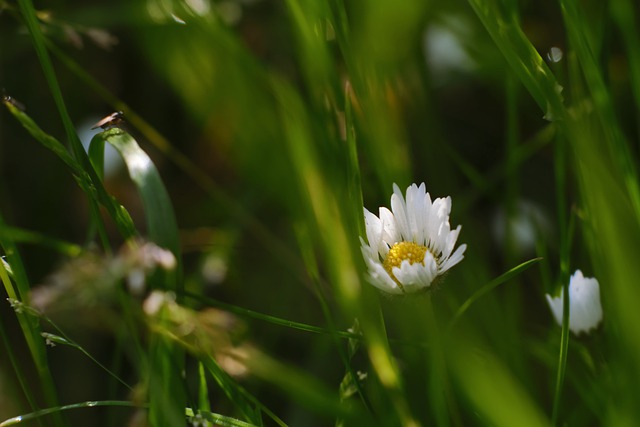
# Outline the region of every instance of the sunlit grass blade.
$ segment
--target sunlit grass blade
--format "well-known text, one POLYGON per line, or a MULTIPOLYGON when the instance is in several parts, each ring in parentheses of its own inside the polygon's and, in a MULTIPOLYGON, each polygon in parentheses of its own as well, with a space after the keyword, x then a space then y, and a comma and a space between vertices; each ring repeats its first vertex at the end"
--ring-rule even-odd
MULTIPOLYGON (((157 169, 149 157, 140 147, 134 138, 126 132, 118 128, 114 128, 95 135, 91 142, 91 147, 95 144, 102 149, 105 141, 112 145, 119 152, 128 168, 129 174, 139 192, 144 208, 149 238, 157 244, 172 251, 179 265, 181 265, 181 254, 177 223, 171 201, 157 169)), ((177 277, 172 278, 171 289, 181 293, 181 289, 176 281, 177 277)), ((181 270, 180 266, 177 270, 179 276, 181 270)), ((96 154, 96 149, 91 151, 96 154)))
POLYGON ((198 362, 198 379, 199 383, 198 392, 198 407, 200 411, 211 411, 210 402, 205 368, 202 362, 198 362))
POLYGON ((403 393, 400 376, 390 352, 383 325, 377 311, 377 296, 363 288, 355 257, 357 241, 357 235, 347 225, 345 209, 352 209, 361 212, 362 207, 356 205, 330 185, 332 180, 327 176, 330 166, 322 164, 312 136, 305 107, 295 92, 284 82, 274 78, 272 84, 278 99, 282 125, 285 130, 285 137, 288 152, 292 159, 299 185, 295 190, 305 197, 305 207, 303 211, 308 221, 313 227, 322 249, 321 254, 327 264, 330 280, 345 313, 359 319, 366 339, 366 346, 375 371, 385 388, 383 396, 388 399, 383 405, 391 405, 401 423, 405 425, 414 425, 415 421, 410 413, 403 393))
POLYGON ((186 413, 187 417, 191 418, 193 424, 197 424, 201 418, 211 423, 216 426, 231 427, 259 427, 262 425, 248 423, 238 419, 234 418, 211 412, 207 410, 202 410, 194 411, 190 408, 187 408, 186 413))
POLYGON ((129 401, 106 400, 104 401, 89 401, 73 404, 53 407, 18 416, 11 418, 0 423, 0 427, 4 427, 18 425, 48 415, 58 415, 62 412, 72 410, 99 407, 126 407, 137 408, 141 406, 129 401))
MULTIPOLYGON (((638 382, 640 375, 637 362, 640 358, 640 342, 637 338, 640 333, 640 318, 635 301, 640 300, 640 294, 636 279, 640 276, 640 265, 637 261, 637 246, 640 239, 640 230, 633 205, 624 189, 622 172, 610 157, 609 147, 604 146, 597 120, 585 115, 574 122, 567 140, 574 146, 574 163, 582 201, 585 211, 584 232, 596 274, 601 283, 608 330, 615 330, 617 339, 612 345, 612 371, 614 382, 627 385, 638 382)), ((608 413, 615 413, 617 417, 637 420, 640 415, 637 406, 624 399, 626 386, 610 388, 611 399, 607 402, 608 413)))
POLYGON ((542 260, 542 258, 534 258, 519 265, 509 270, 480 288, 461 305, 450 322, 449 329, 453 327, 464 313, 469 309, 472 304, 498 286, 506 282, 515 276, 534 265, 536 263, 542 260))
POLYGON ((507 62, 534 99, 549 121, 561 120, 566 117, 566 112, 561 94, 562 88, 557 82, 554 76, 540 55, 526 36, 513 15, 505 16, 499 3, 495 0, 469 0, 469 3, 492 38, 504 56, 507 62))
POLYGON ((451 361, 455 367, 454 371, 457 377, 457 381, 474 408, 480 420, 477 424, 501 427, 512 427, 515 423, 520 427, 548 427, 550 423, 527 390, 509 370, 507 366, 493 355, 471 346, 466 342, 450 354, 454 356, 451 361), (474 348, 473 352, 469 352, 469 348, 474 348))

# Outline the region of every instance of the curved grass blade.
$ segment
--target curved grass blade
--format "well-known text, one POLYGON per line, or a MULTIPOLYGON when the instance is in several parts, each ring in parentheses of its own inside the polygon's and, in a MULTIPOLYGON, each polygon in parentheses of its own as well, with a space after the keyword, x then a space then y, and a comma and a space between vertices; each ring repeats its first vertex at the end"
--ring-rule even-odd
POLYGON ((515 73, 539 106, 544 111, 546 119, 552 121, 564 119, 567 114, 561 94, 561 87, 557 82, 555 77, 535 48, 526 36, 513 16, 507 18, 504 13, 499 13, 503 8, 494 0, 467 0, 515 73))
POLYGON ((37 232, 16 227, 7 227, 5 231, 16 242, 29 243, 50 248, 68 257, 77 257, 82 251, 82 247, 76 244, 47 236, 37 232))
POLYGON ((127 239, 137 234, 128 212, 107 193, 91 165, 86 169, 77 161, 57 139, 43 131, 32 118, 9 102, 5 101, 5 105, 9 111, 34 138, 46 148, 50 150, 65 163, 75 178, 77 183, 89 198, 94 220, 99 227, 99 231, 103 237, 103 241, 107 241, 104 225, 99 217, 97 203, 103 205, 115 223, 122 236, 127 239))
POLYGON ((239 420, 235 418, 229 417, 215 413, 205 410, 201 410, 195 411, 191 408, 187 408, 186 413, 187 417, 192 418, 196 418, 193 422, 193 425, 197 425, 197 418, 200 418, 212 423, 217 426, 230 427, 259 427, 259 425, 249 423, 239 420))
POLYGON ((275 423, 281 427, 286 427, 286 425, 276 414, 272 412, 263 404, 240 385, 224 371, 213 357, 204 354, 200 361, 223 392, 245 417, 252 422, 258 425, 263 425, 260 413, 262 411, 266 413, 275 423))
MULTIPOLYGON (((174 255, 178 264, 177 269, 166 272, 163 277, 157 277, 162 281, 161 286, 168 290, 173 291, 181 298, 183 292, 181 276, 181 258, 177 223, 170 199, 159 173, 149 156, 141 149, 133 137, 121 129, 115 128, 96 134, 89 145, 104 148, 105 141, 111 144, 121 155, 127 167, 130 176, 138 190, 143 204, 149 238, 159 246, 169 249, 174 255)), ((168 339, 160 334, 153 334, 149 346, 150 360, 149 382, 148 386, 150 403, 149 419, 151 424, 157 426, 184 425, 184 411, 186 400, 185 388, 181 375, 184 365, 184 352, 168 339)), ((99 150, 90 148, 92 154, 99 155, 99 150)))
POLYGON ((76 176, 83 176, 83 169, 79 164, 61 143, 55 138, 45 132, 24 112, 11 103, 5 100, 4 103, 8 110, 33 137, 45 147, 50 150, 60 158, 71 170, 76 176))
POLYGON ((85 170, 91 169, 88 158, 83 148, 67 109, 63 98, 61 89, 58 83, 54 68, 45 45, 45 39, 34 7, 31 0, 18 0, 19 7, 29 32, 37 55, 46 80, 57 108, 60 115, 71 150, 74 155, 76 160, 82 165, 85 170))
POLYGON ((74 348, 79 351, 87 357, 116 380, 119 382, 131 391, 134 391, 132 387, 96 359, 80 345, 68 337, 49 319, 45 319, 58 330, 62 335, 62 336, 44 332, 40 333, 47 343, 50 343, 64 345, 74 348))
POLYGON ((542 258, 534 258, 519 265, 502 274, 479 289, 461 305, 449 324, 449 329, 450 331, 460 318, 469 308, 476 301, 496 287, 506 282, 518 274, 527 269, 536 263, 542 260, 542 258))
MULTIPOLYGON (((103 149, 105 141, 112 145, 121 155, 127 167, 130 177, 138 189, 144 208, 149 238, 157 244, 172 251, 179 265, 181 260, 178 230, 175 214, 167 191, 155 166, 149 157, 140 147, 136 141, 131 135, 119 128, 114 128, 96 134, 90 143, 90 147, 96 146, 103 149)), ((176 277, 173 277, 173 290, 181 294, 181 290, 177 288, 176 277)), ((99 150, 95 148, 90 148, 92 155, 98 155, 99 150)), ((182 271, 178 267, 177 272, 182 271)))
POLYGON ((32 420, 51 414, 56 414, 63 411, 86 408, 101 407, 109 406, 128 407, 139 408, 141 406, 129 401, 123 401, 110 400, 106 401, 89 401, 73 404, 60 406, 49 408, 18 416, 8 419, 0 423, 0 427, 5 427, 19 424, 23 422, 32 420))
MULTIPOLYGON (((17 318, 35 366, 46 403, 51 406, 58 405, 56 389, 49 367, 44 343, 40 336, 41 329, 38 321, 20 310, 16 310, 17 318)), ((0 246, 6 254, 6 259, 0 266, 0 278, 10 299, 17 301, 28 301, 28 297, 30 288, 26 272, 21 257, 13 240, 7 230, 7 226, 0 214, 0 246), (10 265, 11 279, 5 267, 5 263, 10 265)), ((57 416, 53 425, 66 425, 62 417, 57 416)))
POLYGON ((184 296, 212 307, 216 307, 240 316, 256 319, 277 325, 308 332, 322 334, 334 334, 338 337, 352 339, 362 339, 362 335, 357 333, 333 330, 277 317, 262 313, 257 312, 252 310, 218 301, 214 299, 201 295, 185 291, 184 296))

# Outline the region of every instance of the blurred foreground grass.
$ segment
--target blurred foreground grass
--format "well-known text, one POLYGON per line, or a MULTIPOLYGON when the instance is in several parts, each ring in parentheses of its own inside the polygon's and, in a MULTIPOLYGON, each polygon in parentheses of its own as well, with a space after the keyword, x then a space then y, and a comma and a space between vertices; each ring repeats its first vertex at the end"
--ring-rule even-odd
POLYGON ((443 3, 360 1, 144 1, 113 4, 60 2, 48 10, 35 9, 30 1, 0 2, 0 84, 7 92, 0 121, 0 243, 12 276, 0 267, 6 296, 13 301, 1 308, 0 420, 24 414, 27 425, 179 425, 184 423, 230 425, 635 425, 640 419, 635 397, 640 391, 640 315, 637 309, 640 200, 637 172, 640 42, 636 28, 638 8, 629 0, 525 4, 484 0, 443 3), (465 259, 428 295, 389 298, 378 294, 364 279, 358 236, 364 236, 362 207, 388 206, 392 183, 424 182, 433 197, 453 197, 452 224, 463 224, 459 241, 469 244, 465 259), (553 322, 543 295, 558 292, 576 268, 600 280, 605 323, 588 336, 570 336, 553 322), (80 142, 92 140, 81 121, 92 123, 116 109, 124 111, 126 134, 116 128, 95 136, 87 156, 80 142), (104 142, 120 151, 127 169, 112 163, 104 142))

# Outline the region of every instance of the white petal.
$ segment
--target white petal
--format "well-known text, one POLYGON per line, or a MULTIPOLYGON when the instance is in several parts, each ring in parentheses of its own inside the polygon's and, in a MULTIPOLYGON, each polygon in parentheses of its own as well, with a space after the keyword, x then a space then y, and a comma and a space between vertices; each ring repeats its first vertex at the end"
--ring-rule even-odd
POLYGON ((384 241, 390 246, 402 240, 400 234, 396 225, 396 221, 394 216, 392 212, 388 209, 382 206, 379 210, 380 219, 383 222, 385 233, 383 236, 384 241))
POLYGON ((449 257, 454 247, 461 229, 461 226, 458 226, 457 229, 450 232, 447 235, 443 246, 441 247, 442 251, 442 255, 441 256, 445 259, 449 257))
POLYGON ((403 286, 405 293, 411 293, 420 291, 427 287, 429 287, 437 275, 437 266, 435 260, 428 252, 425 257, 426 265, 422 265, 421 263, 414 263, 412 264, 407 260, 402 261, 400 267, 393 267, 393 273, 396 278, 403 286))
POLYGON ((407 189, 406 196, 406 209, 408 220, 410 236, 408 236, 409 240, 419 244, 423 244, 420 240, 423 235, 424 211, 422 210, 424 195, 425 197, 425 188, 423 184, 419 187, 414 184, 407 189))
POLYGON ((441 264, 439 269, 440 275, 461 261, 464 257, 464 253, 468 245, 463 244, 448 258, 441 264))
POLYGON ((410 227, 407 219, 406 206, 403 196, 398 187, 394 183, 394 193, 391 197, 391 209, 393 213, 396 223, 397 229, 400 235, 400 240, 406 240, 410 239, 410 227))
POLYGON ((383 231, 382 224, 379 218, 370 212, 365 208, 364 210, 365 228, 368 244, 373 248, 377 248, 382 240, 383 231))
POLYGON ((369 279, 370 283, 379 289, 385 292, 392 294, 402 294, 403 290, 398 285, 390 276, 381 264, 377 263, 369 263, 369 279))
POLYGON ((418 270, 424 267, 419 263, 410 264, 408 260, 403 260, 400 267, 395 267, 392 269, 393 273, 396 278, 405 288, 409 287, 409 288, 421 285, 419 281, 420 277, 418 270))

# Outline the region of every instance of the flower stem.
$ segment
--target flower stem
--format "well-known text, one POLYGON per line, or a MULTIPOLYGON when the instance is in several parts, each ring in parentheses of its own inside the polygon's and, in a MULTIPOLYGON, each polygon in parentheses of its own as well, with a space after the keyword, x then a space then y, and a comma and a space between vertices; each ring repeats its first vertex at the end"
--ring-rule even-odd
POLYGON ((552 414, 552 426, 558 426, 558 416, 561 398, 562 389, 565 375, 568 351, 569 335, 569 283, 567 282, 563 284, 563 314, 562 325, 561 342, 559 356, 555 390, 552 414))

